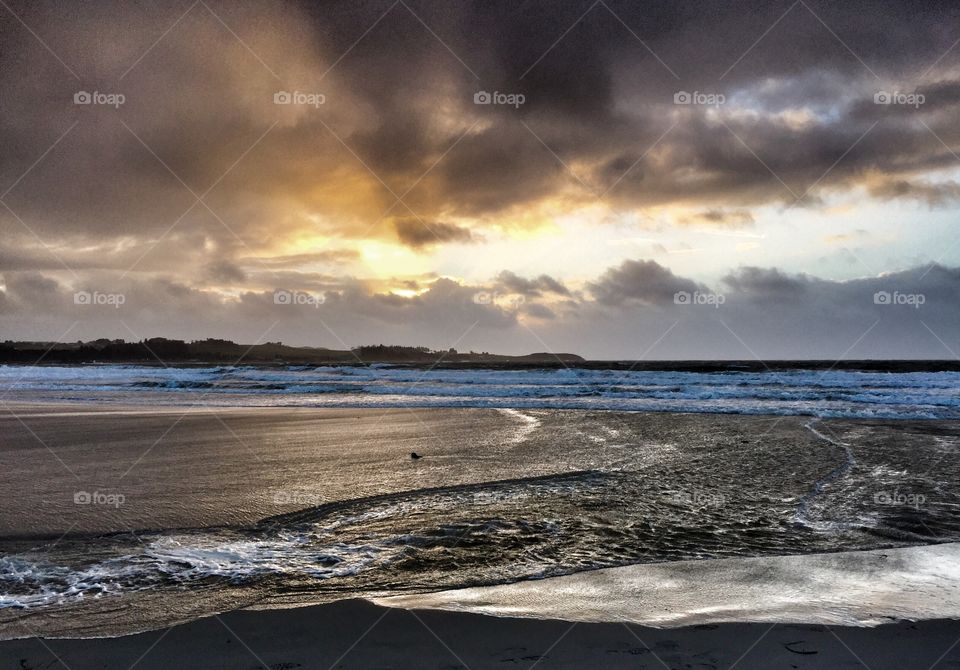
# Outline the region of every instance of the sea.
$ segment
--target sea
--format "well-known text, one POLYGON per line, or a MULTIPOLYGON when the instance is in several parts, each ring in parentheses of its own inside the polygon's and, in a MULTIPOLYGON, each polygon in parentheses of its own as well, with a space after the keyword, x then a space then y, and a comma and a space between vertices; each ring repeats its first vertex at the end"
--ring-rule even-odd
POLYGON ((5 534, 0 536, 0 637, 114 635, 161 627, 240 607, 282 607, 497 585, 630 565, 871 550, 960 542, 960 373, 954 371, 819 369, 744 370, 431 368, 381 364, 368 366, 152 366, 116 365, 0 367, 0 400, 6 408, 0 440, 0 466, 20 470, 0 494, 5 534), (140 479, 93 491, 71 482, 42 486, 56 469, 107 471, 123 446, 141 440, 140 479), (214 422, 237 416, 245 421, 241 442, 261 455, 225 464, 232 438, 212 439, 214 422), (198 427, 179 432, 171 449, 136 422, 183 413, 198 427), (76 509, 118 514, 99 522, 68 521, 76 509), (218 456, 196 467, 198 452, 213 449, 218 456), (125 518, 120 512, 140 501, 140 511, 125 518), (311 435, 323 436, 323 447, 310 448, 311 435))
POLYGON ((695 372, 663 370, 590 369, 569 367, 546 369, 443 369, 375 364, 325 367, 180 367, 115 365, 21 367, 0 365, 0 395, 84 402, 190 404, 196 399, 207 405, 328 407, 561 409, 785 415, 837 418, 960 419, 960 372, 884 372, 821 369, 695 372))

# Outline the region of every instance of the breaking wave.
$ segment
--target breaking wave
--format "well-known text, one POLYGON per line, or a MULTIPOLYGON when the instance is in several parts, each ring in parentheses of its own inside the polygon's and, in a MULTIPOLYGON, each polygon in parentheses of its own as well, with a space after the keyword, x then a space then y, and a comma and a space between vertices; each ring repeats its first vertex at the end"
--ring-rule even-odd
POLYGON ((802 415, 826 418, 943 419, 960 418, 960 372, 873 372, 838 370, 820 370, 691 372, 570 369, 501 370, 487 369, 456 370, 377 366, 352 366, 267 368, 241 367, 164 368, 143 366, 106 365, 77 367, 57 366, 27 368, 0 365, 0 391, 26 398, 109 402, 264 406, 369 407, 460 407, 513 409, 568 409, 745 414, 802 415))

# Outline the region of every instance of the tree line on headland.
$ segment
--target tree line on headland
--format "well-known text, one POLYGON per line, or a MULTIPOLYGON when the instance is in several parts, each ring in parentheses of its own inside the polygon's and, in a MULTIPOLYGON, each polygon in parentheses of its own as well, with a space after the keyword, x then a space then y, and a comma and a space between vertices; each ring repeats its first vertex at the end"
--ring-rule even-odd
POLYGON ((559 364, 582 362, 583 358, 570 354, 532 354, 524 356, 509 356, 478 352, 459 352, 455 349, 435 350, 423 346, 377 345, 364 345, 345 350, 316 347, 295 347, 276 342, 248 345, 221 339, 186 341, 156 337, 129 343, 121 339, 101 339, 85 342, 64 343, 7 341, 0 344, 0 363, 64 363, 71 364, 94 363, 197 364, 213 363, 224 364, 364 364, 381 362, 398 363, 482 363, 539 362, 559 364))

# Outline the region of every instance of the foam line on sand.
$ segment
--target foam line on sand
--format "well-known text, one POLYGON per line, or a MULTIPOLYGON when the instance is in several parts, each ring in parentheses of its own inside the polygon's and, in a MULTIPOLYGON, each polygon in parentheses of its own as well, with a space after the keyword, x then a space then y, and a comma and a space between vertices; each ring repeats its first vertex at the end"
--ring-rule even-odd
POLYGON ((541 580, 376 599, 377 604, 390 607, 471 612, 499 616, 590 622, 624 621, 655 627, 667 627, 734 622, 764 622, 872 626, 896 620, 960 619, 960 542, 928 546, 844 553, 676 562, 610 568, 541 580))

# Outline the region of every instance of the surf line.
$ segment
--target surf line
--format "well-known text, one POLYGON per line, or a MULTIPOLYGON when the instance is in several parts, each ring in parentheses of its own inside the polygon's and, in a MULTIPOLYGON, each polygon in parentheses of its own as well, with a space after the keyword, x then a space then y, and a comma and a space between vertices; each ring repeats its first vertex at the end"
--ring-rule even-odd
MULTIPOLYGON (((814 526, 820 524, 810 520, 808 514, 810 502, 823 492, 825 486, 848 474, 852 469, 856 462, 853 452, 848 444, 833 438, 821 432, 815 428, 815 424, 819 423, 820 419, 812 419, 802 425, 818 438, 844 450, 845 454, 844 462, 835 468, 823 477, 815 481, 812 490, 803 496, 800 500, 794 515, 795 522, 807 526, 814 526)), ((853 527, 852 524, 836 524, 829 524, 833 527, 853 527)))
POLYGON ((541 425, 541 421, 537 418, 516 409, 508 408, 497 408, 498 412, 519 420, 523 422, 515 431, 512 439, 512 443, 517 444, 521 443, 533 432, 541 425))

